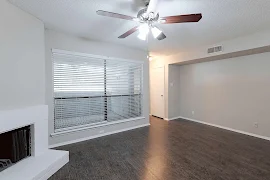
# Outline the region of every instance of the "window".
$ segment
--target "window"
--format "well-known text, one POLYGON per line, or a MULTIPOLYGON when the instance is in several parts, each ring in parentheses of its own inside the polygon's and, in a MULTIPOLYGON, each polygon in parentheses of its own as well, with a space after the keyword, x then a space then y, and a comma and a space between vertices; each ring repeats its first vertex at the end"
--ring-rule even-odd
POLYGON ((72 128, 77 128, 83 126, 88 126, 140 117, 142 116, 142 63, 105 58, 101 58, 71 54, 67 54, 62 52, 53 52, 52 56, 54 63, 54 123, 56 132, 66 130, 72 128))

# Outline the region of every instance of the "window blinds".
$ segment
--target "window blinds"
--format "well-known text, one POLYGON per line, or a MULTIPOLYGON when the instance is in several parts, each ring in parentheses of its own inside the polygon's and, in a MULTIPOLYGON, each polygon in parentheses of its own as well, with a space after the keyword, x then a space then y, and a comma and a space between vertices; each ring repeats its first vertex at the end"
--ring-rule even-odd
POLYGON ((53 52, 52 56, 54 64, 54 113, 55 131, 61 131, 67 129, 98 124, 118 121, 142 116, 142 64, 140 63, 120 60, 107 59, 53 52))

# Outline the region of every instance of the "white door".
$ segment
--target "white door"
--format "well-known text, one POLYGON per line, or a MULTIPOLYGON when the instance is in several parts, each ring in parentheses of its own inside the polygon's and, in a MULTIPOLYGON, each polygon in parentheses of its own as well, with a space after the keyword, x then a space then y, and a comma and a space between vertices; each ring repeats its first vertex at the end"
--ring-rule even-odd
POLYGON ((158 68, 153 68, 151 69, 150 84, 150 90, 151 97, 150 95, 151 110, 151 114, 154 116, 161 117, 159 118, 164 118, 164 67, 156 67, 158 68))

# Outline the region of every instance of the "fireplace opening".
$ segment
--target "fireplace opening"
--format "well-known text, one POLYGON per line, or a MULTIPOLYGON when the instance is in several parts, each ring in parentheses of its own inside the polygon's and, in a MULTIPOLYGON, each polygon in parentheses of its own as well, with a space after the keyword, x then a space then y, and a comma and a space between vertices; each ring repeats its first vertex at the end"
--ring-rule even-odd
POLYGON ((0 172, 6 169, 16 163, 27 157, 31 156, 31 134, 30 126, 25 127, 14 130, 1 134, 0 135, 0 172))

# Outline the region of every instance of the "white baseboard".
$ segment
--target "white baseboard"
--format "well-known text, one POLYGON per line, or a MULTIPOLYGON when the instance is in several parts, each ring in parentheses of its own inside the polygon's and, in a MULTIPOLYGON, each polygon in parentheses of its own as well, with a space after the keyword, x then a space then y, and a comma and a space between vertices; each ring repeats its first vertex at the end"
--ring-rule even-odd
POLYGON ((231 131, 238 133, 240 133, 245 135, 252 136, 258 138, 259 138, 270 141, 270 137, 263 136, 252 133, 247 132, 235 129, 222 126, 214 124, 201 121, 185 117, 180 116, 178 117, 177 117, 169 119, 170 120, 182 119, 187 120, 194 122, 203 124, 219 128, 231 131))
POLYGON ((148 126, 151 124, 149 123, 145 123, 147 124, 144 124, 132 127, 119 130, 105 133, 92 136, 84 138, 74 140, 61 143, 50 145, 49 148, 53 148, 66 145, 80 142, 92 139, 95 139, 96 138, 105 136, 118 133, 126 131, 135 129, 148 126))
POLYGON ((163 119, 167 121, 174 120, 181 118, 183 117, 175 117, 173 118, 165 118, 163 119))

